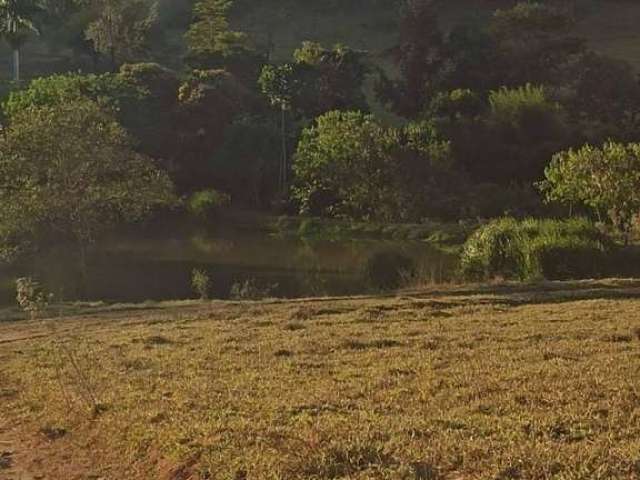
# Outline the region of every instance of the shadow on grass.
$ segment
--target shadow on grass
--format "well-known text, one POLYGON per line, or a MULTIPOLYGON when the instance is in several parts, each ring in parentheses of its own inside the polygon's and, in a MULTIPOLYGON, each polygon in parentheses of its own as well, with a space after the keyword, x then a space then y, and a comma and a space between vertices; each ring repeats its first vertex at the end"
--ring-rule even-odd
MULTIPOLYGON (((601 280, 565 281, 530 283, 508 282, 500 283, 441 286, 432 288, 415 289, 383 294, 345 297, 331 297, 296 299, 273 299, 255 302, 250 304, 271 305, 287 304, 305 306, 295 311, 292 317, 296 319, 305 319, 318 316, 352 312, 355 308, 338 308, 324 309, 312 306, 328 302, 396 299, 410 301, 413 307, 436 308, 444 310, 473 305, 490 305, 510 307, 538 304, 553 304, 589 300, 613 300, 640 299, 640 279, 605 279, 601 280), (448 298, 445 302, 436 298, 448 298)), ((197 309, 213 304, 235 306, 244 303, 219 301, 207 302, 187 300, 179 301, 156 302, 152 301, 136 304, 109 304, 102 302, 80 302, 52 306, 38 319, 62 318, 76 316, 97 316, 110 313, 118 313, 197 309)), ((27 315, 16 307, 0 309, 0 324, 28 319, 27 315)), ((387 306, 383 305, 376 308, 383 309, 396 310, 402 306, 387 306)))

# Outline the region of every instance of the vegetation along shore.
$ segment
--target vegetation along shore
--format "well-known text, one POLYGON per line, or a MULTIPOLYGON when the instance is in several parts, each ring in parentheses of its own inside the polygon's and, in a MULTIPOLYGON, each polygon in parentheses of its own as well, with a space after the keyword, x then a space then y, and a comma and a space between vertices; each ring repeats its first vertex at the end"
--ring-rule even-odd
POLYGON ((465 480, 640 479, 640 31, 640 2, 633 0, 0 0, 0 480, 283 480, 306 479, 465 480))

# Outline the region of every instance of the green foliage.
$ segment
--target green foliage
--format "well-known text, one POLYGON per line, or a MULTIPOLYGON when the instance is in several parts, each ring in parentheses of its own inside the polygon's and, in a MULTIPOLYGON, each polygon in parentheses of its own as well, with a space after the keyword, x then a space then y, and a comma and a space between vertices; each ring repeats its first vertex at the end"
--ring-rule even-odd
POLYGON ((117 118, 137 142, 136 149, 141 152, 154 158, 166 160, 167 166, 180 157, 180 129, 176 127, 178 112, 178 90, 180 82, 177 73, 156 63, 123 64, 111 81, 115 88, 111 97, 117 104, 117 118))
POLYGON ((440 28, 439 14, 444 8, 432 0, 407 0, 400 24, 400 41, 394 50, 396 63, 400 71, 400 79, 392 81, 383 76, 376 90, 381 99, 390 104, 397 113, 409 118, 419 118, 442 92, 471 89, 483 94, 504 86, 511 88, 529 83, 552 86, 566 86, 565 71, 585 49, 584 42, 571 34, 572 17, 569 9, 539 2, 520 2, 508 9, 497 10, 487 24, 480 22, 461 22, 446 33, 440 28))
POLYGON ((367 110, 367 103, 363 91, 363 85, 369 69, 365 60, 365 52, 357 51, 340 44, 335 45, 332 49, 328 49, 317 43, 311 42, 304 42, 302 46, 293 53, 295 62, 306 75, 305 87, 296 101, 300 109, 310 116, 316 116, 331 110, 367 110))
POLYGON ((226 130, 223 143, 215 153, 210 163, 216 177, 234 199, 234 204, 261 209, 268 208, 278 193, 277 175, 281 152, 280 133, 276 125, 257 116, 243 116, 235 119, 231 125, 226 130))
POLYGON ((632 227, 634 217, 640 213, 640 144, 633 143, 625 145, 608 141, 600 148, 587 145, 577 150, 573 149, 556 154, 545 172, 546 180, 538 184, 548 201, 557 201, 573 205, 585 204, 599 215, 606 213, 614 225, 622 232, 628 235, 632 227))
POLYGON ((522 34, 523 31, 528 34, 528 38, 532 38, 548 34, 559 32, 570 28, 572 24, 571 20, 566 11, 554 6, 550 6, 540 2, 526 2, 522 1, 509 9, 499 9, 494 13, 490 28, 492 33, 498 37, 507 38, 511 41, 515 41, 518 34, 522 34))
POLYGON ((168 96, 175 97, 177 94, 178 80, 175 72, 168 69, 157 63, 148 62, 144 63, 128 63, 121 66, 118 73, 115 77, 116 80, 136 88, 139 94, 156 97, 168 96))
POLYGON ((492 17, 488 30, 494 47, 497 52, 497 58, 493 65, 496 70, 496 79, 501 79, 502 85, 515 86, 524 84, 528 82, 547 85, 563 83, 562 70, 574 57, 583 53, 585 49, 585 42, 570 33, 574 22, 569 8, 542 2, 521 1, 511 8, 497 10, 492 17))
POLYGON ((15 248, 14 241, 22 246, 29 238, 39 242, 53 235, 73 239, 83 245, 92 241, 101 233, 124 221, 136 221, 148 215, 154 208, 170 204, 174 200, 171 183, 167 175, 156 167, 150 159, 132 151, 130 139, 110 114, 88 99, 79 99, 55 106, 31 107, 13 115, 9 126, 5 128, 0 139, 0 213, 0 231, 3 241, 10 242, 7 248, 15 248))
POLYGON ((377 216, 378 211, 384 204, 383 198, 388 178, 388 153, 394 141, 386 130, 378 124, 372 116, 356 112, 342 112, 334 111, 317 118, 314 126, 303 131, 297 150, 294 166, 294 171, 298 182, 293 195, 300 203, 302 212, 319 213, 335 216, 359 217, 364 218, 377 216))
POLYGON ((87 40, 91 41, 96 51, 109 57, 114 67, 125 62, 136 61, 148 51, 148 37, 151 29, 157 20, 156 4, 143 0, 97 0, 93 5, 95 12, 95 18, 87 27, 85 33, 87 40))
POLYGON ((562 89, 561 100, 570 116, 570 120, 580 132, 581 136, 588 142, 600 144, 608 140, 627 142, 636 140, 639 126, 640 98, 640 85, 634 68, 624 61, 607 57, 590 51, 576 59, 566 70, 564 75, 566 79, 562 89))
POLYGON ((435 95, 429 106, 428 111, 429 116, 445 118, 452 120, 461 117, 474 117, 482 113, 485 108, 484 103, 477 93, 469 89, 454 89, 456 90, 439 92, 435 95))
POLYGON ((232 73, 252 87, 258 75, 262 61, 261 55, 254 48, 247 34, 231 30, 227 18, 233 3, 231 0, 198 0, 193 7, 193 21, 185 35, 188 52, 186 60, 191 67, 202 70, 211 69, 225 69, 232 73))
POLYGON ((296 92, 299 88, 299 81, 296 77, 293 64, 277 65, 265 65, 262 69, 258 82, 263 94, 266 95, 272 105, 284 109, 290 109, 292 100, 296 92))
POLYGON ((11 92, 2 105, 3 112, 9 119, 21 112, 33 107, 52 107, 85 98, 91 98, 105 107, 117 110, 124 99, 131 98, 138 93, 118 77, 111 74, 96 75, 92 74, 86 75, 71 73, 37 78, 31 81, 26 88, 11 92))
POLYGON ((191 190, 210 186, 215 181, 215 172, 212 167, 212 158, 216 152, 224 143, 226 132, 238 114, 247 110, 251 101, 251 96, 235 76, 223 70, 193 70, 180 86, 178 96, 178 117, 181 139, 179 155, 175 159, 178 171, 176 173, 177 182, 185 189, 191 190))
POLYGON ((200 55, 212 55, 228 53, 230 50, 247 48, 249 38, 243 33, 231 31, 227 17, 232 4, 232 0, 198 0, 193 7, 193 16, 194 20, 185 36, 188 48, 192 53, 200 55))
POLYGON ((219 192, 215 190, 204 190, 192 194, 188 201, 188 209, 190 213, 201 220, 205 220, 213 218, 218 214, 221 209, 229 206, 231 202, 231 198, 227 194, 219 192))
POLYGON ((509 279, 532 280, 543 278, 552 280, 563 279, 578 279, 599 276, 605 272, 605 255, 611 250, 612 244, 592 223, 584 219, 556 220, 543 220, 529 219, 521 221, 511 218, 501 218, 482 226, 471 235, 465 244, 460 259, 461 272, 468 279, 482 280, 500 277, 509 279))
POLYGON ((479 113, 471 111, 471 114, 439 119, 437 125, 452 142, 454 153, 460 164, 464 165, 475 181, 486 183, 495 183, 505 186, 515 182, 531 184, 541 177, 549 159, 554 153, 570 144, 571 134, 565 113, 559 104, 551 99, 547 90, 543 87, 528 84, 517 88, 503 88, 489 92, 487 109, 479 113))
MULTIPOLYGON (((214 165, 212 161, 216 149, 220 148, 226 138, 225 129, 230 126, 238 113, 251 108, 248 91, 230 73, 219 70, 192 71, 181 82, 176 73, 155 63, 123 64, 118 72, 98 75, 66 74, 34 79, 26 88, 12 92, 2 105, 5 115, 10 120, 12 116, 31 107, 52 107, 86 98, 93 100, 112 112, 134 140, 133 145, 138 152, 160 159, 182 191, 206 188, 215 180, 214 174, 219 165, 214 165)), ((237 163, 235 158, 229 160, 229 166, 237 163)), ((250 171, 255 167, 245 164, 246 170, 250 171)), ((256 133, 254 128, 247 135, 256 133)))
POLYGON ((85 98, 91 99, 113 112, 117 119, 134 139, 136 150, 153 157, 169 160, 179 155, 179 146, 176 131, 179 80, 174 72, 154 63, 123 64, 118 73, 112 73, 96 75, 72 73, 36 78, 26 88, 12 92, 2 105, 4 113, 9 119, 19 112, 32 107, 51 107, 85 98))
POLYGON ((498 275, 521 278, 525 275, 521 268, 525 262, 520 244, 524 243, 518 228, 518 223, 515 219, 505 218, 490 223, 481 227, 472 234, 465 244, 461 257, 461 270, 464 276, 471 279, 479 279, 490 278, 498 275))
POLYGON ((191 273, 191 279, 192 287, 195 292, 201 300, 208 300, 212 286, 210 276, 203 270, 197 269, 193 269, 191 273))
POLYGON ((442 69, 445 61, 445 38, 440 28, 436 2, 432 0, 405 0, 399 26, 400 34, 399 43, 395 50, 394 60, 401 74, 401 79, 396 82, 381 82, 377 88, 379 96, 384 100, 393 105, 395 111, 404 116, 415 118, 429 103, 432 95, 439 89, 442 69))
POLYGON ((549 101, 543 87, 527 84, 524 86, 510 89, 505 87, 498 90, 491 91, 489 94, 489 104, 494 121, 510 125, 516 125, 522 122, 522 117, 532 111, 541 111, 556 110, 560 108, 559 105, 549 101))
POLYGON ((428 125, 413 124, 401 129, 382 127, 372 116, 356 112, 343 112, 333 111, 317 118, 314 126, 304 130, 299 143, 293 168, 298 180, 292 196, 300 203, 301 211, 317 214, 358 219, 375 219, 386 220, 417 216, 416 205, 418 210, 428 208, 428 197, 434 194, 434 188, 443 186, 440 181, 450 171, 451 163, 448 144, 437 139, 428 125))
POLYGON ((370 69, 366 63, 364 53, 339 44, 330 49, 325 48, 320 44, 312 42, 304 42, 301 47, 293 52, 294 61, 281 65, 264 65, 259 80, 260 88, 272 105, 289 110, 302 117, 313 118, 331 110, 366 110, 367 103, 363 90, 364 81, 370 69))
POLYGON ((371 256, 367 261, 365 268, 365 275, 369 282, 376 288, 385 290, 398 288, 416 273, 416 266, 413 260, 403 254, 396 251, 381 251, 371 256))

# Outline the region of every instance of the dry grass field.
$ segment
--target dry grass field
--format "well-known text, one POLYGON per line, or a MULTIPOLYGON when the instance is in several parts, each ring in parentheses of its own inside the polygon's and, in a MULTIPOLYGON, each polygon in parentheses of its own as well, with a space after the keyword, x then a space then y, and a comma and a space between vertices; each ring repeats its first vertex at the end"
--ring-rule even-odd
POLYGON ((173 479, 627 479, 640 478, 640 281, 605 281, 418 291, 378 297, 234 303, 189 302, 95 311, 89 309, 73 316, 34 321, 0 321, 0 479, 173 479))

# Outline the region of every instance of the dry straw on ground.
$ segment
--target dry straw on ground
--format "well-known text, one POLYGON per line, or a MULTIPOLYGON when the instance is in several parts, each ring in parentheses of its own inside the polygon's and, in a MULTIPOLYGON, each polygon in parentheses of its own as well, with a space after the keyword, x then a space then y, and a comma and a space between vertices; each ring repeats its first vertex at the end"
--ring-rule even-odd
POLYGON ((11 444, 12 459, 0 464, 0 477, 21 471, 46 478, 235 479, 579 479, 640 478, 640 282, 603 282, 530 287, 407 293, 392 297, 274 302, 164 304, 147 310, 121 310, 39 322, 0 322, 0 440, 11 444), (46 322, 55 322, 51 334, 46 322))

